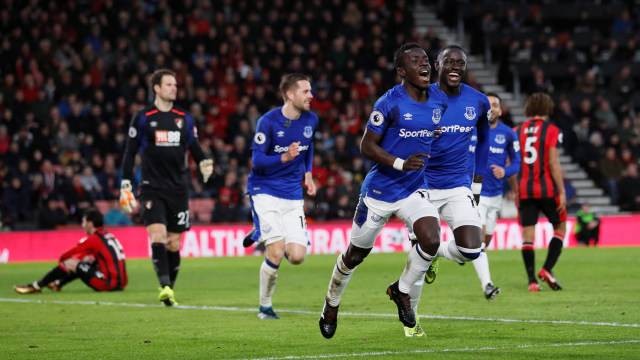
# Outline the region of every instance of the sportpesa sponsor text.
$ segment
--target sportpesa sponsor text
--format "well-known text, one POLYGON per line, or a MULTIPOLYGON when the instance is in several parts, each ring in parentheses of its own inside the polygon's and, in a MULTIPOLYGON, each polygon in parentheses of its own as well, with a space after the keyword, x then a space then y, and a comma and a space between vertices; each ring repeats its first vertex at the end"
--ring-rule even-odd
MULTIPOLYGON (((287 146, 281 147, 283 146, 277 145, 275 145, 274 148, 274 152, 277 153, 283 153, 288 151, 289 147, 287 146)), ((309 146, 310 145, 302 145, 298 147, 298 148, 300 152, 308 150, 309 146)))
POLYGON ((453 133, 457 132, 462 133, 468 133, 472 131, 474 127, 472 126, 451 125, 441 127, 434 131, 429 130, 425 129, 419 130, 409 130, 402 128, 399 131, 399 137, 404 138, 411 138, 434 137, 438 133, 453 133))

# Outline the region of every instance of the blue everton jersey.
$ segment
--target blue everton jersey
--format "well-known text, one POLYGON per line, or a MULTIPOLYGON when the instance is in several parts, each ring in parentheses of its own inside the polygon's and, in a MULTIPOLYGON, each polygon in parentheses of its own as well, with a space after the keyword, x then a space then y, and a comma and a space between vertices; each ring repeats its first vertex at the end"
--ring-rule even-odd
POLYGON ((471 184, 471 174, 468 161, 471 142, 474 127, 477 131, 477 144, 475 148, 475 168, 482 168, 486 163, 488 144, 487 140, 489 124, 487 116, 490 106, 487 96, 465 84, 461 85, 460 94, 449 96, 441 90, 438 84, 432 84, 429 89, 429 98, 445 104, 445 109, 440 120, 437 125, 442 134, 432 143, 431 156, 426 168, 426 172, 429 188, 438 189, 448 189, 462 186, 467 187, 471 184))
POLYGON ((250 195, 267 194, 280 198, 297 200, 303 198, 302 184, 305 172, 312 171, 314 133, 319 122, 317 115, 312 112, 303 112, 298 120, 289 120, 282 113, 281 106, 271 110, 258 119, 256 132, 252 144, 252 169, 248 179, 248 191, 250 195), (300 154, 291 161, 284 163, 280 162, 282 154, 288 151, 288 146, 294 142, 299 142, 300 154))
MULTIPOLYGON (((429 99, 425 102, 420 103, 411 98, 406 91, 403 85, 396 85, 377 100, 367 123, 367 130, 381 136, 380 146, 389 153, 399 158, 406 159, 411 155, 418 153, 429 154, 434 137, 434 131, 441 118, 444 108, 444 103, 429 99)), ((386 202, 393 202, 406 198, 417 189, 426 188, 425 168, 413 171, 399 171, 391 167, 376 163, 372 167, 363 182, 361 190, 362 195, 386 202)))
POLYGON ((518 139, 516 133, 509 127, 501 122, 498 122, 497 126, 489 130, 489 150, 487 164, 482 173, 483 177, 483 182, 481 195, 486 196, 493 196, 502 195, 504 187, 504 181, 513 175, 518 173, 520 168, 520 152, 518 139), (496 165, 505 168, 505 175, 502 179, 498 179, 492 174, 491 165, 496 165), (506 166, 508 158, 510 165, 506 166))

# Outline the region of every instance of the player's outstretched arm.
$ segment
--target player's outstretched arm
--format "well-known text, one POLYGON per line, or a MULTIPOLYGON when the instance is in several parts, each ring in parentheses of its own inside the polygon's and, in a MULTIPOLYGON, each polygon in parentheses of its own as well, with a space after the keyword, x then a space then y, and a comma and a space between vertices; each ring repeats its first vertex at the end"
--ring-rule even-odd
POLYGON ((122 209, 127 213, 131 213, 136 208, 137 204, 136 200, 133 194, 133 190, 131 180, 133 177, 133 171, 135 156, 138 150, 140 140, 143 135, 143 132, 140 125, 141 121, 141 113, 138 113, 132 118, 128 132, 128 136, 125 145, 125 150, 122 163, 122 177, 119 202, 122 209))
POLYGON ((317 191, 317 188, 311 172, 306 172, 305 175, 304 181, 304 185, 309 196, 315 196, 317 191))
POLYGON ((196 139, 191 142, 189 148, 190 152, 198 164, 199 170, 202 176, 202 181, 206 184, 213 173, 214 169, 214 162, 212 158, 207 158, 199 143, 196 139))
POLYGON ((414 154, 406 159, 399 158, 389 153, 381 147, 379 146, 382 136, 366 129, 365 130, 360 146, 361 153, 366 157, 380 164, 392 167, 399 171, 404 171, 417 170, 421 168, 425 165, 424 160, 427 154, 421 153, 414 154))
POLYGON ((207 183, 209 179, 213 173, 214 165, 213 159, 207 158, 199 143, 198 138, 198 134, 194 119, 189 115, 186 116, 187 124, 187 143, 191 154, 195 160, 198 164, 198 167, 203 179, 203 183, 207 183))
POLYGON ((514 175, 519 173, 520 169, 521 158, 520 151, 520 147, 518 139, 516 134, 512 131, 511 138, 512 136, 511 144, 507 148, 508 153, 510 162, 510 165, 506 167, 505 172, 505 177, 508 178, 514 175))
POLYGON ((558 210, 561 211, 565 209, 566 205, 566 197, 561 165, 560 165, 558 152, 556 147, 552 146, 549 150, 549 164, 552 177, 558 191, 558 210))
MULTIPOLYGON (((476 130, 477 142, 475 152, 475 169, 482 169, 487 167, 489 147, 489 128, 488 116, 493 116, 493 114, 489 111, 481 115, 476 125, 476 130)), ((476 170, 471 186, 472 192, 477 203, 479 203, 479 199, 482 187, 483 176, 476 170)))

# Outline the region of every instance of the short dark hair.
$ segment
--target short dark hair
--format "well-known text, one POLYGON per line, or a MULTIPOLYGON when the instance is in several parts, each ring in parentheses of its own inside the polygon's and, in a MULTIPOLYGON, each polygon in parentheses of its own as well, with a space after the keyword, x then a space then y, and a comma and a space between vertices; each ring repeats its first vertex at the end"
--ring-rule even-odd
POLYGON ((502 100, 500 96, 496 93, 493 92, 490 92, 486 93, 486 96, 489 97, 489 96, 497 98, 501 103, 502 101, 502 100))
POLYGON ((423 49, 424 50, 419 44, 414 42, 409 42, 411 43, 406 43, 402 45, 395 51, 394 56, 393 62, 394 64, 394 68, 396 69, 404 66, 403 60, 403 56, 405 52, 415 48, 423 49))
POLYGON ((104 224, 103 216, 101 212, 98 210, 94 208, 89 208, 84 212, 83 217, 87 219, 85 220, 92 223, 94 227, 102 227, 104 224))
POLYGON ((149 79, 151 90, 155 93, 154 86, 157 85, 161 85, 163 77, 168 75, 169 76, 173 76, 174 78, 176 77, 176 73, 174 71, 164 68, 156 70, 151 74, 150 81, 149 79))
POLYGON ((283 99, 283 100, 287 101, 286 93, 292 88, 296 86, 298 81, 303 81, 305 80, 310 82, 310 76, 300 73, 290 73, 282 76, 281 81, 279 86, 279 90, 283 99))
POLYGON ((548 116, 552 114, 554 106, 554 102, 548 94, 541 92, 531 94, 526 101, 524 110, 525 116, 529 117, 538 116, 548 116))
POLYGON ((464 48, 460 46, 455 44, 451 44, 446 46, 439 51, 436 61, 439 63, 444 54, 447 50, 458 50, 462 52, 464 54, 465 58, 467 57, 467 53, 465 49, 464 48))

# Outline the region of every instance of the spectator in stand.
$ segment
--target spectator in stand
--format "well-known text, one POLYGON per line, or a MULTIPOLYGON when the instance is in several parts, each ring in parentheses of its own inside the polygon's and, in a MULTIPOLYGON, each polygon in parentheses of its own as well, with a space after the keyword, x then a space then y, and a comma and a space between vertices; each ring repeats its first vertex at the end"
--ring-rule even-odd
POLYGON ((631 71, 631 66, 627 64, 621 67, 619 71, 611 82, 610 85, 610 90, 613 95, 618 96, 624 101, 629 101, 633 93, 637 88, 631 71))
POLYGON ((577 145, 577 142, 581 140, 586 140, 588 137, 589 126, 588 121, 585 123, 586 129, 582 129, 579 125, 578 129, 584 131, 581 134, 581 138, 579 138, 574 130, 574 125, 577 126, 577 120, 574 115, 569 99, 567 97, 560 99, 556 114, 554 114, 553 119, 554 123, 560 128, 563 134, 563 148, 570 153, 574 150, 577 145))
POLYGON ((611 147, 608 147, 605 152, 604 158, 600 159, 598 167, 603 175, 603 180, 602 185, 606 190, 613 202, 616 203, 618 199, 618 182, 622 175, 624 168, 622 163, 618 157, 615 148, 611 147))
POLYGON ((638 174, 638 165, 634 163, 627 165, 624 176, 620 180, 618 185, 620 198, 619 205, 622 211, 640 211, 640 178, 638 174))
POLYGON ((105 226, 125 226, 132 225, 132 222, 129 216, 122 211, 119 206, 118 201, 112 201, 108 211, 104 214, 104 222, 105 226))
POLYGON ((87 192, 89 197, 94 200, 103 199, 103 190, 97 178, 94 174, 91 166, 85 166, 82 171, 82 173, 79 177, 80 184, 82 185, 83 189, 87 192))
POLYGON ((11 139, 9 135, 8 130, 6 125, 0 125, 0 156, 4 156, 8 151, 11 143, 11 139))
POLYGON ((65 205, 64 201, 55 197, 51 197, 45 200, 44 199, 45 206, 39 211, 38 220, 38 229, 45 230, 54 229, 61 225, 67 224, 67 220, 68 212, 65 205))
POLYGON ((228 188, 222 188, 219 192, 214 207, 213 211, 211 215, 211 221, 214 223, 228 223, 236 221, 236 205, 232 203, 232 191, 228 188))
POLYGON ((602 180, 602 176, 599 167, 599 160, 602 156, 602 148, 604 145, 602 134, 598 131, 594 131, 589 137, 589 141, 585 143, 581 142, 579 146, 579 151, 576 152, 576 159, 585 169, 591 178, 593 178, 596 183, 600 184, 602 180))
POLYGON ((5 188, 2 194, 2 213, 4 217, 3 222, 7 224, 13 224, 18 221, 23 221, 29 217, 30 213, 29 205, 30 203, 30 194, 28 185, 24 184, 20 177, 14 176, 9 181, 9 186, 5 188))
POLYGON ((617 116, 611 108, 609 101, 603 98, 598 98, 598 106, 594 113, 595 120, 596 120, 598 125, 601 129, 605 129, 611 131, 615 130, 618 125, 618 121, 617 116))

